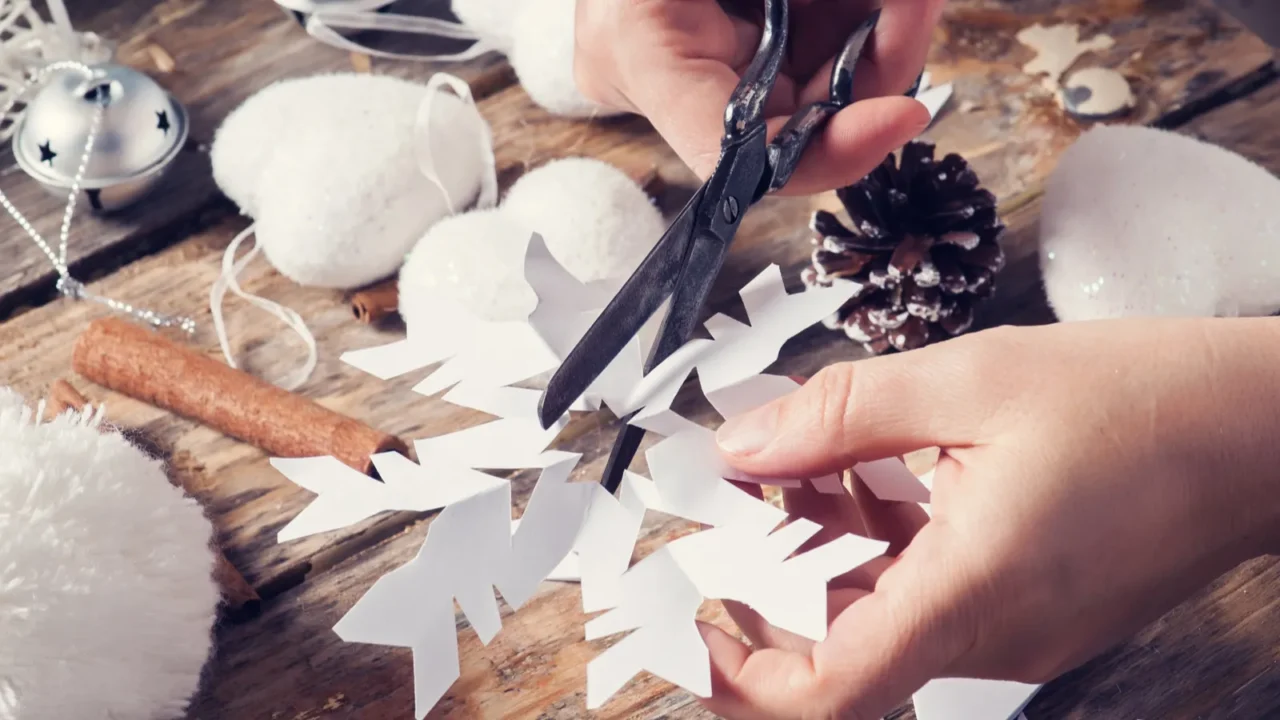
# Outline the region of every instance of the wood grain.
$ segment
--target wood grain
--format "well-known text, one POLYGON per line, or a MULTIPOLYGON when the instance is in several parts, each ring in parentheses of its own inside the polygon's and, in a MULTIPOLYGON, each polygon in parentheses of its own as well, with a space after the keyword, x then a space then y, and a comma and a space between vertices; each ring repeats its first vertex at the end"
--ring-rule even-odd
MULTIPOLYGON (((220 543, 267 599, 262 618, 241 628, 223 628, 206 688, 190 717, 407 717, 413 708, 408 652, 340 643, 329 628, 379 576, 415 554, 429 522, 404 515, 373 519, 348 530, 277 546, 274 534, 311 499, 268 467, 262 453, 201 427, 110 392, 85 385, 92 401, 106 401, 114 419, 143 429, 171 445, 220 532, 220 543)), ((988 324, 1049 320, 1037 287, 1034 254, 1037 187, 1059 153, 1083 129, 1035 91, 1036 82, 1020 71, 1031 53, 1011 39, 1018 28, 1037 22, 1077 21, 1116 38, 1115 49, 1081 62, 1103 62, 1129 73, 1143 102, 1133 121, 1151 121, 1246 74, 1271 57, 1261 43, 1203 4, 1189 0, 1101 0, 1049 1, 954 0, 939 30, 930 65, 937 81, 954 80, 957 96, 928 135, 944 151, 967 153, 986 184, 999 194, 1009 225, 1010 264, 982 318, 988 324)), ((600 648, 580 641, 581 621, 574 589, 550 585, 484 649, 469 631, 462 632, 464 675, 437 713, 471 717, 583 717, 584 665, 600 648)), ((140 57, 152 41, 169 49, 178 73, 189 67, 234 68, 222 80, 184 77, 206 105, 205 129, 269 76, 307 65, 278 50, 328 54, 269 13, 278 11, 271 2, 169 0, 131 19, 142 31, 132 43, 140 57), (217 20, 242 32, 222 47, 182 48, 194 38, 219 35, 217 20)), ((297 287, 259 263, 241 277, 245 288, 301 311, 318 339, 321 360, 316 374, 302 392, 327 406, 403 438, 431 436, 479 423, 485 416, 407 392, 421 375, 381 383, 338 362, 340 353, 396 339, 399 333, 358 324, 340 294, 297 287)), ((504 88, 483 100, 480 107, 493 125, 504 185, 524 170, 556 157, 593 155, 627 168, 656 163, 670 186, 666 204, 678 204, 694 180, 642 119, 568 123, 536 110, 519 88, 504 88)), ((208 329, 207 297, 223 248, 244 223, 217 210, 210 225, 173 247, 94 282, 94 291, 163 311, 192 314, 208 329)), ((809 250, 805 223, 814 207, 833 207, 831 196, 808 199, 767 198, 749 214, 717 289, 715 306, 733 312, 733 291, 768 262, 780 263, 791 285, 809 250)), ((32 393, 67 371, 74 336, 101 310, 60 300, 0 325, 0 380, 32 393)), ((242 364, 273 379, 290 371, 300 346, 257 311, 232 302, 227 318, 242 364)), ((633 684, 606 708, 605 717, 704 717, 692 698, 648 677, 633 684)), ((777 371, 803 375, 861 353, 837 335, 816 327, 788 345, 777 371)), ((573 423, 561 442, 587 456, 578 476, 597 475, 615 428, 602 414, 573 423)), ((663 542, 682 525, 650 524, 645 547, 663 542)), ((515 504, 522 508, 533 483, 531 473, 513 476, 515 504)), ((693 392, 685 392, 678 403, 696 417, 712 419, 693 392)), ((129 3, 102 16, 126 28, 129 3)), ((207 333, 197 340, 212 354, 217 344, 207 333)), ((132 245, 147 233, 122 233, 132 245)), ((349 62, 340 52, 322 62, 349 62)), ((1278 682, 1259 675, 1259 689, 1278 682)), ((707 616, 724 622, 714 605, 707 616)))
MULTIPOLYGON (((101 2, 82 0, 69 8, 75 25, 118 43, 117 61, 148 73, 185 105, 191 116, 191 140, 156 193, 136 206, 106 218, 79 211, 71 232, 69 258, 72 272, 85 281, 101 276, 131 259, 182 239, 193 228, 209 222, 200 213, 212 210, 217 216, 233 212, 229 204, 211 204, 220 196, 212 177, 206 149, 220 121, 247 97, 277 80, 319 73, 353 70, 350 54, 315 42, 273 0, 185 0, 101 2)), ((53 291, 54 273, 49 261, 4 215, 0 220, 16 230, 0 234, 0 319, 23 307, 45 302, 53 291)), ((52 196, 15 167, 7 145, 0 158, 0 188, 44 235, 55 241, 67 197, 52 196)), ((513 80, 504 59, 491 55, 463 64, 375 61, 376 72, 422 80, 441 68, 470 82, 478 98, 513 80)))

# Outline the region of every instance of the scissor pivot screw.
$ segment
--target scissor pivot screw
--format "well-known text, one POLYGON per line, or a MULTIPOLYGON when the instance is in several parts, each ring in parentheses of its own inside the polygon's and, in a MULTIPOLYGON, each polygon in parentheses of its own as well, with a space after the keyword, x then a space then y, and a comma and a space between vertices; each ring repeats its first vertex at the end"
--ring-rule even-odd
POLYGON ((737 222, 739 211, 739 206, 738 201, 733 196, 726 198, 723 204, 723 214, 725 221, 731 224, 737 222))

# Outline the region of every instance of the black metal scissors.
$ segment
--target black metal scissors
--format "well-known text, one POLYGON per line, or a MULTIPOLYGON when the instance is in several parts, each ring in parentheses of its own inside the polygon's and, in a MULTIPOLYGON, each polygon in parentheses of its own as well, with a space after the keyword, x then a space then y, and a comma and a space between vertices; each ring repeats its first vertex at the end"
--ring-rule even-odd
MULTIPOLYGON (((710 178, 679 213, 665 234, 603 311, 551 378, 539 402, 539 420, 545 429, 563 415, 628 344, 669 296, 671 301, 664 323, 647 359, 644 372, 650 372, 691 338, 729 247, 748 208, 789 181, 810 141, 832 116, 851 102, 854 69, 879 18, 878 10, 851 34, 834 64, 827 101, 808 105, 793 115, 772 141, 767 143, 764 107, 776 80, 787 43, 789 16, 787 0, 765 0, 765 21, 760 47, 732 96, 725 113, 725 131, 719 163, 710 178)), ((615 493, 625 470, 637 452, 645 431, 628 422, 616 440, 602 481, 606 489, 615 493)))

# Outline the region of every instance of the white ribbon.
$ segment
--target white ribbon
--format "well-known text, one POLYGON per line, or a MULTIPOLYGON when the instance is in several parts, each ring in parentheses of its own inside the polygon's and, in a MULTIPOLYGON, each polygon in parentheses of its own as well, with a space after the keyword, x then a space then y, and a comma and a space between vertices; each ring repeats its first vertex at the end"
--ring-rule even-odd
POLYGON ((317 365, 318 355, 315 338, 300 315, 296 312, 279 304, 248 293, 239 286, 238 276, 248 264, 252 262, 260 252, 261 246, 255 241, 253 249, 237 262, 235 258, 240 246, 255 231, 255 226, 251 225, 235 237, 224 253, 221 273, 210 292, 210 305, 216 332, 223 354, 231 368, 238 368, 232 353, 222 313, 222 305, 227 290, 280 319, 300 336, 308 348, 308 358, 294 380, 280 387, 290 391, 295 390, 307 381, 317 365))
POLYGON ((506 53, 509 49, 504 42, 496 38, 486 37, 460 23, 434 18, 376 12, 380 8, 389 4, 394 0, 335 0, 331 2, 320 2, 316 0, 275 0, 283 7, 307 14, 305 29, 314 39, 336 48, 386 59, 445 62, 465 62, 492 52, 506 53), (369 30, 406 33, 460 41, 472 41, 472 46, 455 53, 434 54, 420 53, 397 53, 371 48, 344 36, 340 31, 371 31, 369 30))
POLYGON ((424 98, 419 106, 414 132, 416 160, 420 171, 441 191, 450 215, 457 212, 456 204, 438 173, 431 144, 433 136, 431 129, 434 99, 445 88, 452 90, 475 114, 481 138, 481 158, 485 165, 481 180, 480 190, 474 205, 475 209, 489 209, 497 204, 498 190, 496 162, 491 130, 476 106, 469 85, 461 79, 444 73, 437 73, 429 80, 424 98))

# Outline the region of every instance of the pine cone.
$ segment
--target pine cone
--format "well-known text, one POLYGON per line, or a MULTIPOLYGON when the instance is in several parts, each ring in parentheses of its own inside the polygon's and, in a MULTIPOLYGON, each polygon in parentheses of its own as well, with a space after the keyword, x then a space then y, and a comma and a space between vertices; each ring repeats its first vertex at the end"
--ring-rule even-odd
POLYGON ((817 211, 810 222, 815 235, 812 265, 801 272, 805 285, 826 287, 841 281, 855 284, 856 292, 840 310, 824 322, 830 329, 841 329, 873 353, 917 348, 966 332, 973 323, 975 302, 993 293, 995 275, 1003 268, 1004 254, 998 242, 1005 227, 998 218, 995 195, 979 186, 979 180, 962 157, 952 153, 935 163, 933 143, 913 142, 903 147, 900 167, 892 154, 864 180, 836 191, 853 224, 846 226, 833 213, 817 211))

